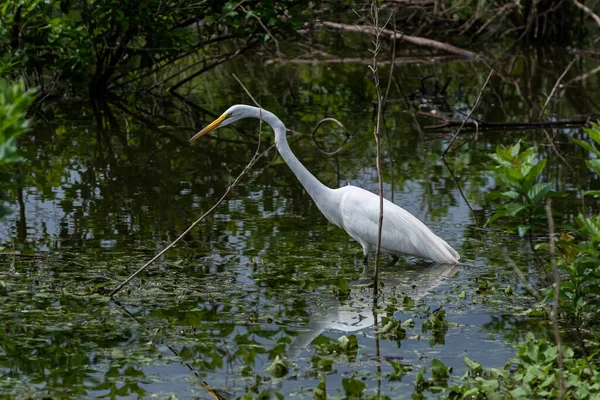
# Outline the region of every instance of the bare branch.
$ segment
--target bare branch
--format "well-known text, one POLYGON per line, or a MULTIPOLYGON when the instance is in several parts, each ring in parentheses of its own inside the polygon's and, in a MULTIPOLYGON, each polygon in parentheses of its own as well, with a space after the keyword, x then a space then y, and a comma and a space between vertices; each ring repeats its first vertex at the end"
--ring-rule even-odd
POLYGON ((545 111, 547 106, 554 94, 560 83, 572 66, 578 59, 578 57, 575 57, 567 66, 563 72, 556 81, 554 86, 547 98, 541 111, 539 117, 539 119, 541 119, 545 111))
POLYGON ((261 108, 263 107, 258 103, 238 77, 233 73, 232 74, 232 75, 240 85, 253 102, 254 103, 256 107, 261 108))
MULTIPOLYGON (((292 58, 283 60, 275 59, 268 59, 263 63, 266 65, 270 65, 275 63, 292 64, 309 64, 313 65, 326 64, 372 64, 372 58, 350 57, 335 57, 331 56, 326 58, 292 58)), ((467 59, 456 55, 433 55, 431 56, 417 56, 395 57, 393 63, 398 65, 405 64, 435 64, 443 62, 458 61, 463 61, 467 59)), ((381 65, 387 65, 392 63, 387 60, 380 60, 378 64, 381 65)))
POLYGON ((398 40, 403 40, 418 46, 433 48, 469 58, 477 58, 478 54, 474 52, 453 46, 449 44, 426 38, 411 36, 385 29, 379 29, 373 26, 355 25, 350 25, 326 21, 322 21, 315 24, 316 27, 322 26, 347 31, 372 34, 379 36, 382 34, 390 37, 394 37, 398 40))
POLYGON ((109 296, 112 297, 133 279, 142 272, 155 261, 173 247, 195 227, 216 209, 225 199, 229 194, 239 183, 244 175, 251 169, 261 156, 260 148, 262 133, 262 118, 261 121, 261 128, 259 131, 259 136, 257 148, 252 158, 236 178, 232 184, 228 186, 224 193, 221 197, 214 205, 192 224, 178 237, 149 261, 110 292, 109 296))
POLYGON ((573 0, 573 2, 577 7, 581 9, 596 22, 597 25, 600 26, 600 17, 596 14, 590 9, 583 4, 577 1, 578 0, 573 0))
MULTIPOLYGON (((463 125, 463 128, 467 129, 493 129, 497 130, 504 129, 514 130, 521 129, 536 129, 548 127, 559 128, 569 128, 575 126, 586 126, 592 118, 600 118, 600 115, 596 114, 592 114, 582 119, 572 120, 547 121, 539 122, 503 122, 497 123, 478 120, 477 121, 473 120, 465 122, 464 120, 444 120, 445 122, 441 124, 425 126, 422 128, 430 130, 439 130, 463 125)), ((433 117, 433 115, 425 114, 429 117, 433 117)), ((425 113, 418 113, 422 115, 425 113)))
MULTIPOLYGON (((442 158, 445 156, 457 138, 464 125, 478 105, 481 98, 483 92, 489 81, 494 72, 493 68, 488 75, 484 84, 481 88, 475 103, 473 107, 455 134, 448 146, 442 154, 442 158)), ((476 129, 480 128, 476 124, 476 129)))
POLYGON ((373 53, 373 63, 371 69, 375 83, 377 98, 377 107, 376 124, 374 130, 374 134, 376 146, 376 166, 378 178, 379 192, 379 209, 378 230, 375 265, 373 277, 374 286, 373 291, 374 302, 377 302, 378 292, 378 279, 381 250, 381 241, 383 220, 384 216, 383 201, 384 200, 381 164, 380 133, 380 127, 383 107, 382 100, 382 96, 379 78, 377 72, 378 55, 380 50, 380 36, 385 28, 378 29, 378 10, 376 0, 373 0, 371 6, 371 12, 373 23, 373 28, 376 34, 375 37, 373 53))
POLYGON ((559 379, 559 392, 557 398, 562 400, 565 392, 563 364, 563 352, 559 328, 558 321, 559 304, 560 300, 559 294, 560 290, 560 278, 556 262, 555 251, 555 239, 554 222, 552 214, 551 199, 548 197, 545 208, 548 222, 549 238, 548 243, 551 263, 554 275, 554 297, 552 317, 556 345, 558 349, 559 379))

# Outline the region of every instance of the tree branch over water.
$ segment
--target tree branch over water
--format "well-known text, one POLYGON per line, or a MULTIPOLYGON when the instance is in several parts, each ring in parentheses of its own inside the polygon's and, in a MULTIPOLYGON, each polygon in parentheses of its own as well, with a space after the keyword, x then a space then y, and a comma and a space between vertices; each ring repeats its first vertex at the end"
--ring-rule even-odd
POLYGON ((377 106, 376 123, 374 129, 374 134, 376 146, 376 166, 378 179, 379 195, 379 209, 378 230, 376 251, 375 264, 373 276, 373 281, 374 285, 373 292, 373 301, 377 302, 379 279, 379 269, 381 250, 382 228, 384 215, 383 200, 384 199, 381 166, 380 133, 380 127, 383 103, 379 77, 378 74, 378 56, 381 48, 380 41, 380 36, 389 21, 381 28, 378 27, 379 20, 377 4, 375 0, 371 4, 372 29, 376 32, 373 43, 374 47, 371 51, 373 55, 373 62, 370 68, 374 79, 377 96, 377 106))
POLYGON ((262 135, 262 120, 260 125, 258 144, 255 152, 252 158, 237 177, 232 184, 228 186, 224 193, 214 205, 192 224, 177 238, 129 277, 108 294, 111 298, 133 279, 164 254, 173 247, 195 227, 216 209, 225 199, 234 188, 238 185, 242 178, 254 165, 262 155, 260 151, 260 147, 262 135))
POLYGON ((488 122, 471 118, 471 120, 465 122, 462 120, 449 120, 436 115, 420 113, 420 114, 439 119, 445 122, 441 124, 424 126, 423 128, 429 130, 440 130, 460 126, 464 124, 463 128, 478 129, 492 129, 499 130, 504 129, 508 130, 525 129, 535 129, 551 127, 560 128, 567 128, 577 126, 584 126, 588 124, 591 119, 600 118, 600 114, 591 114, 585 118, 570 120, 547 121, 537 122, 488 122))
POLYGON ((600 17, 592 11, 592 10, 576 0, 573 0, 573 3, 585 13, 592 18, 597 25, 600 26, 600 17))
MULTIPOLYGON (((462 123, 449 144, 442 154, 442 158, 445 156, 454 143, 465 124, 468 121, 472 114, 479 104, 482 95, 491 77, 494 73, 493 68, 489 73, 481 89, 474 105, 464 121, 462 123)), ((476 124, 476 130, 478 127, 476 124)))
POLYGON ((396 40, 402 40, 421 47, 428 47, 469 58, 477 58, 478 54, 474 52, 445 43, 430 39, 421 37, 406 35, 402 33, 386 29, 379 30, 378 28, 372 26, 360 25, 350 25, 326 21, 321 21, 314 24, 315 27, 320 27, 333 28, 346 31, 369 34, 378 36, 383 35, 391 37, 395 37, 396 40))

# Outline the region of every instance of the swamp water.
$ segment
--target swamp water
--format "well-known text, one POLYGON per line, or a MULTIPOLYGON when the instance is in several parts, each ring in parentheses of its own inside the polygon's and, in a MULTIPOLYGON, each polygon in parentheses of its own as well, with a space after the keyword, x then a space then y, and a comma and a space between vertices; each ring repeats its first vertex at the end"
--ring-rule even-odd
MULTIPOLYGON (((126 398, 130 397, 233 398, 251 393, 280 393, 286 398, 311 398, 325 392, 331 398, 383 395, 407 399, 413 391, 414 375, 438 359, 462 375, 466 356, 487 366, 503 366, 514 353, 513 344, 529 332, 545 336, 549 327, 524 314, 535 306, 513 268, 517 265, 535 286, 541 271, 530 242, 507 235, 499 223, 482 228, 494 208, 485 195, 494 189, 488 156, 498 143, 512 144, 521 138, 526 146, 543 142, 544 131, 503 131, 463 134, 447 159, 452 174, 439 157, 452 136, 422 129, 438 122, 422 115, 434 111, 459 119, 470 110, 490 68, 483 63, 413 64, 397 66, 385 118, 390 147, 383 136, 384 194, 425 222, 461 254, 460 267, 436 266, 408 256, 391 267, 387 256, 382 257, 382 298, 372 307, 370 272, 363 274, 361 247, 338 228, 328 223, 272 147, 219 207, 179 244, 111 300, 103 294, 139 268, 214 204, 252 156, 256 147, 258 121, 250 119, 189 144, 189 137, 232 104, 251 102, 229 73, 236 72, 259 102, 301 135, 289 135, 290 148, 324 184, 334 187, 350 183, 376 192, 375 154, 372 135, 374 87, 366 65, 293 64, 264 68, 261 59, 240 59, 201 77, 184 101, 168 96, 128 96, 115 103, 45 103, 35 116, 36 129, 20 141, 28 161, 10 170, 19 177, 12 191, 11 213, 0 224, 0 239, 6 253, 0 258, 0 394, 4 397, 126 398), (334 124, 321 125, 314 139, 325 151, 343 150, 331 156, 320 151, 309 133, 322 117, 336 117, 353 136, 344 144, 344 132, 334 124), (415 321, 404 326, 406 337, 379 332, 388 320, 415 321), (437 309, 443 311, 448 324, 436 329, 424 324, 437 309), (444 95, 435 94, 435 78, 443 83, 453 78, 444 95), (458 181, 474 213, 457 188, 458 181), (397 372, 400 364, 408 367, 405 374, 397 372), (275 361, 284 357, 288 369, 275 361)), ((516 56, 491 80, 475 116, 488 122, 532 120, 566 64, 516 56)), ((566 168, 547 146, 539 151, 550 160, 544 174, 563 190, 594 185, 570 136, 582 137, 580 128, 557 130, 557 148, 574 169, 566 168)), ((569 81, 593 67, 582 62, 573 67, 545 114, 547 118, 568 119, 591 111, 600 91, 583 87, 585 81, 569 81)), ((555 204, 567 218, 573 205, 558 199, 555 204)), ((264 127, 262 150, 273 144, 272 132, 264 127)))

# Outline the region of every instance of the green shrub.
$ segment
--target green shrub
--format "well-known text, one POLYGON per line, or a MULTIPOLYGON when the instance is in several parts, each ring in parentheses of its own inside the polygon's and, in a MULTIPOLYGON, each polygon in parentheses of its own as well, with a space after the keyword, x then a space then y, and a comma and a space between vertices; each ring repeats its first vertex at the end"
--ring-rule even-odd
MULTIPOLYGON (((25 117, 27 110, 34 100, 34 91, 25 89, 23 82, 10 83, 0 78, 0 166, 4 166, 18 162, 22 160, 17 148, 17 137, 27 131, 30 126, 30 121, 25 117)), ((0 174, 0 202, 5 202, 8 198, 6 191, 12 180, 12 175, 3 170, 0 174)), ((7 213, 7 209, 0 204, 0 217, 7 213)))

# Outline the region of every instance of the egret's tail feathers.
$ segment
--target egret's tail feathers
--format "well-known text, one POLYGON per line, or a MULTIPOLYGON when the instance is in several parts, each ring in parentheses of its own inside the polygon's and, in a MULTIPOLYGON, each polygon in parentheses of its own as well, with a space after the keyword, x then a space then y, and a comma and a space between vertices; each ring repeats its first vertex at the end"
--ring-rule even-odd
POLYGON ((438 238, 443 244, 446 250, 450 253, 449 255, 451 256, 451 260, 446 257, 447 261, 446 262, 453 264, 458 264, 459 262, 460 257, 459 253, 450 246, 447 242, 442 239, 438 237, 438 238))
POLYGON ((421 233, 428 239, 419 241, 420 246, 417 246, 421 256, 428 258, 438 263, 451 264, 457 264, 460 257, 458 253, 442 239, 430 231, 421 233))

